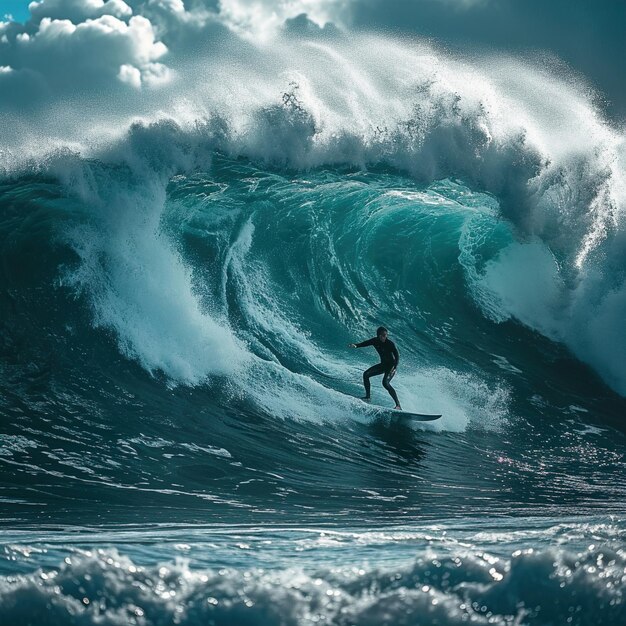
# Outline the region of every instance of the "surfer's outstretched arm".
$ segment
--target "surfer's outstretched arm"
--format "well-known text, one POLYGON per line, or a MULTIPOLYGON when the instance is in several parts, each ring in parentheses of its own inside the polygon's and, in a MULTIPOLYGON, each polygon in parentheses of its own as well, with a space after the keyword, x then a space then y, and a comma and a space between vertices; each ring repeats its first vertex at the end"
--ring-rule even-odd
POLYGON ((348 344, 348 347, 355 348, 359 348, 373 345, 376 340, 376 338, 372 338, 365 341, 358 343, 354 343, 348 344))

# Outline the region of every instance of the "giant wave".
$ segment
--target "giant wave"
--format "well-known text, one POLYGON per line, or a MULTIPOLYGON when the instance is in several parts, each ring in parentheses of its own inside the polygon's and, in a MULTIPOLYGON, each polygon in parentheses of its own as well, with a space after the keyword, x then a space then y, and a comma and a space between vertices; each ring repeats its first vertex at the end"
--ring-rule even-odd
MULTIPOLYGON (((622 615, 620 530, 582 527, 552 543, 552 530, 539 553, 521 552, 545 531, 522 533, 538 517, 593 515, 613 523, 624 507, 622 436, 626 387, 624 190, 624 135, 603 118, 585 84, 560 67, 483 56, 463 59, 428 45, 369 36, 281 39, 257 46, 226 37, 209 61, 176 65, 173 83, 122 104, 87 100, 88 117, 61 106, 34 130, 7 123, 0 184, 2 401, 3 429, 0 451, 5 486, 0 496, 8 521, 26 529, 11 539, 0 585, 4 617, 29 624, 31 606, 65 620, 187 620, 271 619, 298 624, 303 614, 341 624, 375 615, 380 623, 409 623, 425 611, 440 622, 551 623, 598 623, 622 615), (450 540, 450 552, 440 557, 420 534, 414 561, 402 558, 358 571, 370 557, 371 539, 349 534, 352 523, 401 525, 416 519, 442 525, 489 516, 512 519, 511 544, 496 566, 480 533, 471 539, 475 550, 458 560, 464 536, 450 540), (388 326, 402 353, 397 388, 405 408, 444 413, 442 420, 422 427, 378 418, 358 399, 360 374, 373 355, 346 351, 345 343, 369 335, 379 323, 388 326), (320 535, 328 568, 308 563, 301 572, 286 557, 304 546, 293 529, 315 525, 351 535, 364 550, 351 570, 336 570, 338 538, 320 535), (228 529, 228 539, 245 555, 252 540, 238 524, 284 524, 290 528, 256 547, 278 570, 241 573, 250 556, 220 555, 216 527, 205 528, 210 546, 189 529, 208 522, 228 529), (148 518, 161 540, 178 523, 189 536, 145 559, 156 538, 132 534, 148 518), (46 522, 73 532, 82 524, 90 536, 34 536, 46 522), (173 557, 194 547, 216 558, 189 565, 173 557), (108 523, 116 529, 98 552, 92 530, 108 523), (262 552, 273 541, 282 548, 274 555, 262 552)), ((382 541, 383 553, 397 542, 394 533, 382 541)), ((376 402, 386 402, 383 389, 375 387, 376 402)))
POLYGON ((175 115, 159 122, 137 122, 128 133, 106 148, 92 138, 76 154, 57 149, 37 157, 8 153, 22 165, 8 167, 14 177, 29 171, 61 180, 64 194, 84 205, 84 220, 69 236, 84 261, 73 279, 77 287, 88 274, 96 322, 116 328, 122 350, 136 353, 153 352, 148 369, 160 368, 174 381, 196 381, 215 370, 215 365, 200 365, 191 344, 237 353, 235 337, 198 303, 191 285, 192 266, 185 265, 158 228, 166 204, 168 180, 175 174, 209 169, 213 151, 295 171, 323 167, 392 167, 422 184, 453 178, 498 200, 497 214, 514 229, 514 238, 480 269, 468 268, 468 290, 485 315, 497 323, 511 317, 555 340, 565 343, 579 358, 593 366, 611 387, 624 394, 626 351, 619 323, 624 317, 624 161, 623 136, 604 121, 574 79, 561 78, 548 68, 487 58, 463 62, 433 48, 404 46, 386 40, 366 37, 347 40, 273 43, 272 48, 244 52, 241 61, 217 56, 211 68, 211 90, 196 81, 181 94, 179 80, 168 94, 155 97, 153 117, 168 99, 175 115), (188 354, 180 355, 172 344, 162 343, 165 318, 184 319, 189 339, 181 344, 188 354), (116 319, 132 310, 146 325, 127 323, 124 331, 116 319), (147 285, 159 283, 157 293, 143 293, 147 285), (107 267, 87 267, 99 258, 107 267), (130 256, 141 265, 133 271, 130 256))

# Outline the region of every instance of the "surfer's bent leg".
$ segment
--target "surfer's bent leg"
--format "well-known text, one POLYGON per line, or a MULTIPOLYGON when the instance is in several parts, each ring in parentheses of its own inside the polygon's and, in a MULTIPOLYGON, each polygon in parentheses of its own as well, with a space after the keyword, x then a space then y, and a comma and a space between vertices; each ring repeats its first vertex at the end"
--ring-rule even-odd
POLYGON ((390 381, 393 377, 395 373, 391 373, 391 370, 387 370, 384 375, 382 384, 391 396, 395 403, 396 407, 400 407, 400 404, 395 390, 390 383, 390 381))
POLYGON ((370 397, 370 383, 369 379, 370 377, 382 374, 384 371, 382 364, 377 364, 367 369, 363 374, 363 382, 365 389, 365 397, 368 398, 370 397))

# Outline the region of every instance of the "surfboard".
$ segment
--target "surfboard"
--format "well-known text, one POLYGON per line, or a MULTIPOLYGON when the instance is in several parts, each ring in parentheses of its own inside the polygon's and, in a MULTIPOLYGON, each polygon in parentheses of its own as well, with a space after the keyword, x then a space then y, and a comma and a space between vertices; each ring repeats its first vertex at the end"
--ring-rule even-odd
MULTIPOLYGON (((369 402, 364 402, 369 413, 371 413, 383 416, 396 417, 415 420, 416 421, 435 421, 443 416, 440 414, 425 414, 396 409, 374 405, 369 402)), ((363 398, 358 396, 351 396, 358 399, 363 401, 363 398)))
POLYGON ((401 410, 370 405, 370 410, 377 414, 386 416, 395 417, 406 419, 411 419, 417 421, 435 421, 443 416, 440 414, 425 414, 417 413, 401 410))

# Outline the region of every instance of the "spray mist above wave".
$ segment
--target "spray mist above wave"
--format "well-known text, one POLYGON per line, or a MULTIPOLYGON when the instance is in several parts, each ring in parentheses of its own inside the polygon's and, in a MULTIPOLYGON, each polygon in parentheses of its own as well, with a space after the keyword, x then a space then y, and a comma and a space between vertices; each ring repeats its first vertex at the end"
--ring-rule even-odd
MULTIPOLYGON (((176 57, 172 62, 177 78, 134 101, 135 111, 126 104, 105 109, 92 102, 90 121, 77 127, 73 114, 33 125, 31 137, 44 137, 44 153, 57 145, 70 146, 83 157, 38 154, 26 132, 20 145, 9 142, 12 157, 23 165, 59 175, 71 193, 77 193, 93 207, 92 234, 77 244, 85 269, 97 257, 92 244, 100 238, 111 258, 98 270, 108 277, 99 283, 107 286, 119 263, 143 249, 147 256, 124 280, 148 268, 152 245, 168 256, 186 295, 172 299, 196 307, 191 278, 157 230, 164 204, 166 183, 172 174, 210 168, 211 155, 215 150, 293 169, 308 169, 320 166, 385 164, 407 172, 421 182, 453 176, 498 198, 501 214, 515 226, 518 240, 485 267, 473 267, 468 279, 475 300, 495 322, 512 317, 567 345, 620 393, 626 393, 626 340, 619 327, 626 316, 624 136, 603 121, 583 84, 537 64, 491 57, 461 59, 422 44, 378 37, 342 36, 304 41, 278 37, 266 46, 254 46, 220 30, 219 45, 210 45, 200 58, 176 57), (534 291, 528 268, 545 276, 542 294, 534 291), (135 119, 134 128, 111 143, 109 127, 125 128, 135 119), (145 217, 129 227, 136 233, 128 237, 118 225, 132 223, 138 206, 145 217), (125 250, 109 245, 112 235, 132 247, 125 250), (153 190, 138 202, 141 188, 153 190), (125 176, 119 177, 119 163, 125 164, 125 176)), ((159 322, 149 338, 138 336, 127 321, 115 323, 101 311, 115 309, 115 299, 130 297, 136 288, 117 283, 112 293, 92 290, 93 301, 102 304, 96 318, 117 329, 125 353, 134 353, 138 342, 153 342, 158 354, 159 322)), ((179 367, 167 363, 167 347, 147 368, 165 369, 174 379, 198 380, 184 373, 188 362, 200 357, 183 355, 179 367)), ((190 329, 218 323, 210 314, 191 315, 190 329)), ((135 307, 139 318, 146 314, 142 304, 135 307)))

